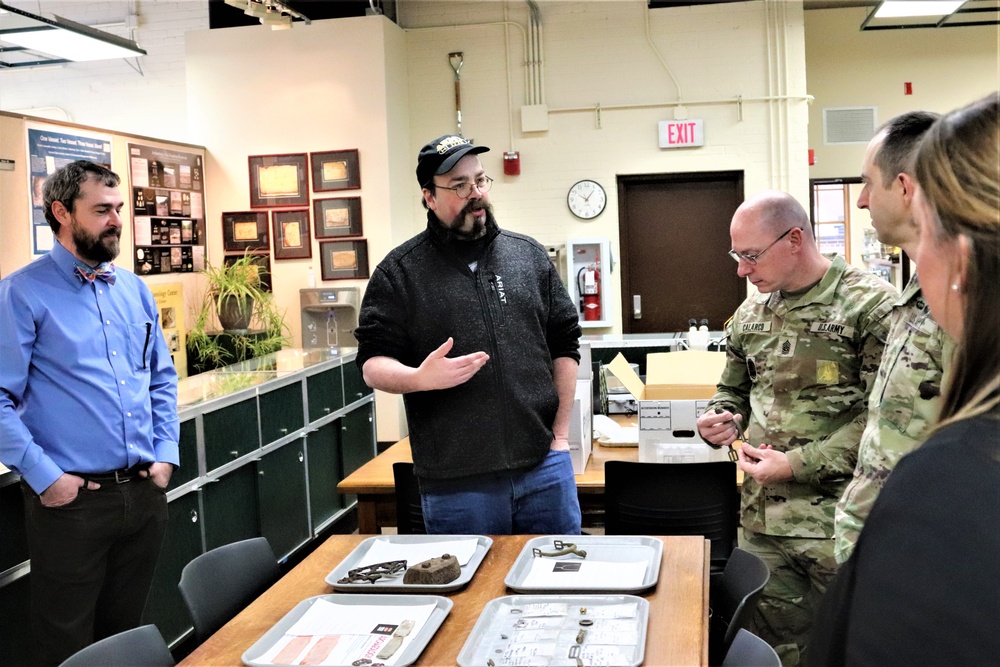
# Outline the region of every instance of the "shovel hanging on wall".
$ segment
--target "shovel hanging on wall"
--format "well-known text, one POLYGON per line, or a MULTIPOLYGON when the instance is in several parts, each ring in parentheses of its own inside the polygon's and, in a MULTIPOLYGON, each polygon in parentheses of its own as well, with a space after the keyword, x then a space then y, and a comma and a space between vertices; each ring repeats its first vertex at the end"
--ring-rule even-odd
POLYGON ((460 87, 461 89, 460 71, 464 63, 463 52, 453 52, 448 54, 449 63, 454 72, 455 77, 454 81, 455 93, 455 100, 457 116, 457 125, 458 135, 462 137, 462 121, 461 100, 460 87))

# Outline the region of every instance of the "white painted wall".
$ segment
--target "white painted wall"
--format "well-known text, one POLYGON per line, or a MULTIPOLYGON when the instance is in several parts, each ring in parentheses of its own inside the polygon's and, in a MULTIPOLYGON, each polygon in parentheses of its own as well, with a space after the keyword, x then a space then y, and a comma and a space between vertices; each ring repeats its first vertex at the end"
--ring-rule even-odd
MULTIPOLYGON (((319 21, 277 33, 260 26, 207 31, 207 10, 202 2, 136 0, 139 20, 135 38, 151 55, 141 59, 142 77, 121 60, 0 74, 0 110, 60 106, 74 122, 203 145, 208 149, 209 260, 221 262, 220 212, 248 208, 247 155, 355 148, 361 150, 364 231, 372 264, 425 225, 413 171, 417 149, 427 140, 455 129, 454 77, 446 54, 462 50, 465 60, 461 77, 465 135, 493 148, 482 160, 497 181, 491 194, 501 225, 556 244, 571 236, 606 236, 618 254, 617 175, 710 170, 745 170, 747 195, 770 186, 786 189, 807 204, 809 177, 857 174, 863 146, 832 152, 816 142, 821 107, 878 103, 881 118, 918 105, 944 111, 997 87, 997 28, 860 33, 858 10, 801 11, 800 3, 775 0, 647 11, 645 0, 541 0, 545 102, 550 108, 548 132, 520 132, 520 106, 525 103, 522 30, 487 24, 507 20, 527 26, 527 7, 521 2, 422 0, 398 3, 400 27, 380 17, 319 21), (657 147, 656 122, 672 118, 679 94, 688 104, 689 117, 705 119, 706 147, 668 152, 657 147), (595 178, 605 185, 610 199, 607 211, 591 223, 580 222, 569 213, 564 202, 569 185, 581 178, 595 178), (692 102, 780 94, 817 96, 816 104, 745 102, 740 120, 737 105, 726 102, 697 105, 692 102), (522 175, 502 175, 502 151, 521 151, 522 175), (816 148, 819 164, 810 170, 805 165, 806 147, 816 148), (914 81, 916 96, 900 99, 902 80, 914 81), (676 77, 680 91, 659 60, 656 49, 676 77)), ((276 293, 298 335, 298 289, 305 284, 310 260, 272 261, 276 293)), ((88 24, 80 9, 105 12, 96 21, 123 21, 128 2, 15 1, 29 11, 61 12, 88 24)), ((399 430, 398 399, 379 397, 379 440, 393 439, 399 430)), ((25 222, 18 217, 27 206, 0 208, 0 235, 25 222)), ((23 161, 23 141, 0 136, 0 155, 23 161)), ((27 197, 26 184, 0 176, 4 197, 27 197)), ((618 275, 610 287, 616 332, 621 330, 618 275)), ((317 242, 311 262, 319 273, 317 242)))
POLYGON ((943 113, 964 105, 1000 88, 1000 27, 995 25, 955 28, 872 31, 861 32, 859 28, 867 13, 866 7, 809 11, 805 13, 806 51, 809 91, 816 98, 810 109, 809 146, 816 151, 817 164, 810 169, 810 178, 859 176, 865 145, 831 146, 823 144, 822 109, 832 107, 876 106, 878 125, 903 112, 919 109, 943 113), (913 83, 913 95, 904 95, 904 81, 913 83))
POLYGON ((13 7, 38 15, 59 15, 83 24, 97 27, 114 35, 133 39, 149 54, 139 59, 96 61, 0 72, 0 109, 118 130, 122 132, 184 142, 189 141, 187 124, 184 43, 186 31, 208 28, 208 3, 189 0, 95 0, 4 0, 13 7), (132 35, 125 24, 132 4, 136 9, 135 31, 132 35))
MULTIPOLYGON (((410 190, 405 176, 408 139, 406 82, 403 30, 383 16, 371 16, 298 24, 291 30, 273 31, 263 25, 187 33, 187 62, 188 122, 191 135, 209 147, 205 182, 212 184, 207 206, 209 260, 218 265, 223 254, 220 220, 223 212, 249 210, 248 156, 353 149, 359 150, 361 190, 313 193, 313 199, 341 196, 362 196, 362 221, 371 267, 393 247, 393 220, 408 218, 410 190)), ((312 259, 272 260, 273 291, 285 313, 295 346, 301 341, 299 289, 306 287, 310 266, 314 269, 319 285, 335 287, 356 286, 363 292, 366 280, 351 280, 321 283, 320 242, 314 238, 312 259)), ((379 440, 395 440, 402 436, 397 396, 379 395, 377 408, 379 440)))
MULTIPOLYGON (((799 96, 806 94, 802 11, 800 3, 761 2, 651 10, 641 0, 610 2, 541 2, 545 101, 550 108, 548 132, 521 133, 518 112, 524 102, 521 30, 510 29, 510 51, 505 50, 504 3, 418 2, 399 5, 399 22, 407 28, 413 154, 422 142, 455 129, 454 76, 448 62, 448 53, 461 50, 465 61, 461 74, 464 135, 494 149, 481 157, 487 172, 496 179, 491 195, 501 226, 533 236, 546 245, 563 243, 567 237, 609 237, 614 255, 619 253, 617 177, 621 175, 695 171, 744 170, 747 194, 771 187, 787 189, 807 205, 806 137, 806 102, 743 104, 743 119, 738 118, 737 96, 760 97, 784 91, 799 96), (645 36, 648 17, 650 39, 678 80, 684 100, 726 100, 730 101, 688 107, 689 116, 705 120, 706 147, 671 151, 658 148, 657 121, 673 118, 679 92, 645 36), (581 222, 568 211, 565 200, 570 185, 585 177, 603 183, 610 199, 606 211, 592 222, 581 222), (521 153, 521 176, 503 176, 502 152, 511 148, 521 153), (509 58, 512 113, 508 113, 505 61, 509 58), (459 26, 415 29, 444 24, 459 26)), ((620 276, 616 272, 609 287, 611 330, 621 332, 620 276)), ((505 19, 527 25, 527 5, 510 3, 505 19)), ((414 217, 423 216, 415 200, 414 217)))

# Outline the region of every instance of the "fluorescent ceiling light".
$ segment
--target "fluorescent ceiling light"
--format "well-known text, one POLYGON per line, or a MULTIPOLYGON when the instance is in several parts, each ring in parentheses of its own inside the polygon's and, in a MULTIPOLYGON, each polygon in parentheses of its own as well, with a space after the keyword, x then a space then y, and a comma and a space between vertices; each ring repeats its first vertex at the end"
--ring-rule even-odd
POLYGON ((878 8, 874 15, 876 19, 928 16, 945 16, 953 13, 963 4, 965 0, 885 0, 878 8))
POLYGON ((0 2, 0 41, 69 61, 86 61, 143 56, 147 53, 133 41, 92 28, 58 16, 49 19, 22 11, 0 2))

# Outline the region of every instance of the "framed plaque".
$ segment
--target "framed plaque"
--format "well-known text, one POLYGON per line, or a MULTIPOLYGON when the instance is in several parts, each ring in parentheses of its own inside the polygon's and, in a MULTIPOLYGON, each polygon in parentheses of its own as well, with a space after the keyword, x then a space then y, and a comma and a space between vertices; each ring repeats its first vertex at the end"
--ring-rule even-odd
POLYGON ((351 279, 365 279, 369 277, 367 246, 367 240, 355 240, 351 241, 320 242, 322 280, 351 279))
POLYGON ((361 197, 345 197, 342 198, 318 199, 313 201, 315 234, 317 239, 328 238, 358 236, 362 236, 361 197))
POLYGON ((359 163, 359 153, 357 149, 318 152, 310 153, 313 190, 317 192, 356 189, 361 187, 359 163))
POLYGON ((310 233, 309 208, 272 211, 272 230, 274 242, 274 255, 276 260, 308 258, 312 256, 312 241, 310 233))
POLYGON ((286 154, 282 155, 249 156, 250 185, 250 208, 273 207, 291 207, 308 206, 309 198, 306 169, 307 161, 306 154, 286 154))
POLYGON ((251 212, 228 212, 222 214, 224 252, 242 252, 249 251, 254 252, 269 251, 270 247, 268 229, 268 212, 249 211, 251 212))

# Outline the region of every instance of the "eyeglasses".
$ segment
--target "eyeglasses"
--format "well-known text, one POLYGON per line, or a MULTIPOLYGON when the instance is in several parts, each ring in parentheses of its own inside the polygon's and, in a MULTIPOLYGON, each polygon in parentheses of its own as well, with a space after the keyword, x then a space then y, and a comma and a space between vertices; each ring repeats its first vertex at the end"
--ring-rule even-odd
POLYGON ((474 186, 482 194, 489 192, 493 183, 493 179, 485 175, 479 177, 473 182, 463 182, 456 186, 452 187, 443 186, 435 184, 435 188, 445 189, 453 191, 460 199, 468 199, 472 194, 474 186))
POLYGON ((743 260, 752 265, 755 265, 760 257, 768 250, 790 233, 790 232, 797 227, 792 227, 787 230, 765 248, 761 251, 755 254, 751 255, 744 253, 739 253, 734 250, 728 251, 728 255, 736 262, 743 260))

